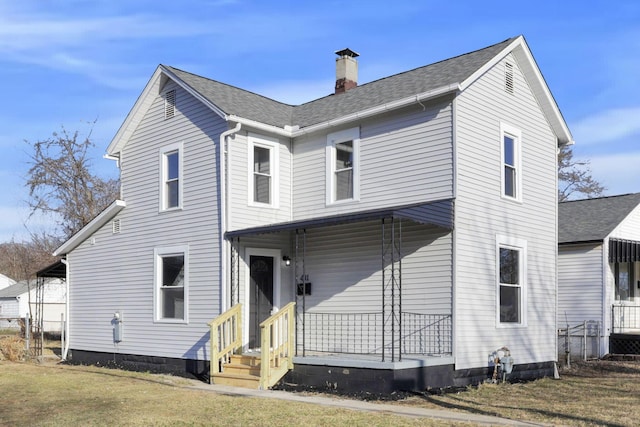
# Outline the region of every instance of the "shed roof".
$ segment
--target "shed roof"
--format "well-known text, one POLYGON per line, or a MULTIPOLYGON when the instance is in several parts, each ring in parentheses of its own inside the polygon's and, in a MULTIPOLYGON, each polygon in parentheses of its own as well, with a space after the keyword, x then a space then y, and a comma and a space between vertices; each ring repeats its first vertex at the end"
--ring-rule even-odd
POLYGON ((604 240, 640 203, 640 192, 622 195, 580 200, 568 201, 559 203, 558 218, 558 244, 597 241, 604 240))
POLYGON ((5 288, 0 289, 0 298, 14 298, 18 296, 22 295, 28 292, 29 290, 28 284, 25 282, 20 282, 5 288))

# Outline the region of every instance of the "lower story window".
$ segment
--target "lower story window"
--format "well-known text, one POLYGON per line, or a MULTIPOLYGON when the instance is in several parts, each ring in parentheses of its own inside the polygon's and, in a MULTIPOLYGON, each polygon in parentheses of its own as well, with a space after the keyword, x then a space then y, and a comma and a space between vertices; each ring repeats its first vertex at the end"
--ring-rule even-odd
POLYGON ((167 248, 156 250, 156 319, 174 321, 187 321, 187 252, 185 248, 167 248))
POLYGON ((497 297, 498 309, 498 320, 499 324, 524 324, 525 314, 525 300, 526 242, 521 241, 514 239, 499 237, 497 243, 497 249, 498 293, 497 297))

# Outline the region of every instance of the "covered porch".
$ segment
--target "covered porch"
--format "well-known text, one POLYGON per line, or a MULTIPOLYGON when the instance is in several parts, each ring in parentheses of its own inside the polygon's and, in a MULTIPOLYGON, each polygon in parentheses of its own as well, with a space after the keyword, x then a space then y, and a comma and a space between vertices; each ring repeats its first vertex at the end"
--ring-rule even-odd
POLYGON ((640 354, 640 242, 620 239, 609 239, 609 263, 614 274, 615 300, 611 307, 611 333, 609 337, 611 354, 640 354))
POLYGON ((259 323, 286 304, 294 302, 294 371, 290 379, 295 379, 297 370, 309 384, 314 367, 336 366, 347 372, 351 369, 366 369, 391 372, 395 376, 397 372, 453 364, 452 281, 452 252, 453 200, 442 200, 431 203, 324 217, 245 229, 226 233, 230 248, 229 305, 245 304, 242 316, 243 330, 248 334, 243 343, 243 351, 249 351, 260 338, 257 334, 259 323), (272 284, 264 284, 264 272, 272 278, 272 284), (271 258, 264 270, 265 254, 271 258))

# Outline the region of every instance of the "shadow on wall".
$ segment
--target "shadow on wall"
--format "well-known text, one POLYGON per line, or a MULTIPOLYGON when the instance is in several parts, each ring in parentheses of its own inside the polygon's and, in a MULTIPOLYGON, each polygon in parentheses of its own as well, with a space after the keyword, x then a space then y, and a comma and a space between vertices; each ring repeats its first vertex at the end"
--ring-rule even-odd
POLYGON ((201 381, 209 382, 209 369, 210 363, 209 364, 210 332, 206 332, 186 353, 182 354, 185 361, 185 370, 201 381))

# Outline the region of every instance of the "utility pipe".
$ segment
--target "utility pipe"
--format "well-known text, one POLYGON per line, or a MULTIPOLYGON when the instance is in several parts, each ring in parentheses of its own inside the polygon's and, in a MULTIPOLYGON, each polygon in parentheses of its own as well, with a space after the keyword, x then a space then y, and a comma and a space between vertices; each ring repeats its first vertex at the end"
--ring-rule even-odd
POLYGON ((220 198, 222 205, 220 211, 220 238, 221 260, 220 265, 221 270, 220 274, 221 284, 221 313, 227 310, 226 295, 227 271, 226 265, 228 249, 225 237, 225 233, 227 229, 227 224, 230 217, 227 197, 228 191, 227 187, 228 183, 227 171, 228 159, 228 150, 227 137, 240 131, 242 125, 238 122, 234 128, 221 133, 220 136, 219 149, 220 153, 219 162, 220 186, 220 198))
POLYGON ((70 292, 70 271, 69 264, 68 260, 62 258, 61 261, 66 267, 66 284, 65 307, 65 329, 64 333, 65 337, 65 346, 62 353, 62 360, 65 361, 67 360, 68 353, 70 345, 70 328, 69 324, 70 302, 69 296, 70 292))

